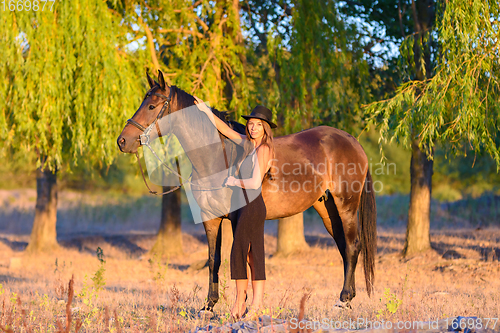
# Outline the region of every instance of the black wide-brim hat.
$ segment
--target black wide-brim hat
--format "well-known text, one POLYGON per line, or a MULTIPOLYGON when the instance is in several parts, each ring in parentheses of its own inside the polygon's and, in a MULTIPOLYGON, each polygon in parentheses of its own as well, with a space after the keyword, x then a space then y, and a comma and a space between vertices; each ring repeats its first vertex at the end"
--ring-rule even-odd
POLYGON ((257 105, 252 111, 250 115, 242 115, 243 118, 247 120, 253 118, 260 119, 265 121, 269 124, 271 128, 275 128, 278 126, 272 122, 272 112, 267 108, 261 105, 257 105))

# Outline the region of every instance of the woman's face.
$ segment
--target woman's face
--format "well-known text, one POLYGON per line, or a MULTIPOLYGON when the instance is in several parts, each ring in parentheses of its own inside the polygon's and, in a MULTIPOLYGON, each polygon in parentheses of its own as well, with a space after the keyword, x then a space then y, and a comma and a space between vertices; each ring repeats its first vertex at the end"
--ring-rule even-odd
POLYGON ((259 139, 263 137, 264 133, 264 127, 262 121, 262 120, 254 118, 250 118, 247 123, 248 131, 249 132, 252 139, 259 139))

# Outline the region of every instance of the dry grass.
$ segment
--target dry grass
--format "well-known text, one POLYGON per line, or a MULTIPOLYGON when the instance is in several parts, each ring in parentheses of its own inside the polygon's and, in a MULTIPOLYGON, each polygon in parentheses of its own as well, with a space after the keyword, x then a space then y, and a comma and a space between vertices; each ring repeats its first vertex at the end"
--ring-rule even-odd
MULTIPOLYGON (((220 276, 220 300, 215 309, 215 317, 208 319, 198 318, 197 313, 204 305, 208 284, 208 268, 197 270, 188 267, 207 257, 207 249, 201 226, 186 226, 183 240, 186 256, 171 258, 166 261, 146 257, 144 253, 152 247, 155 237, 153 232, 138 234, 131 229, 120 234, 100 234, 80 235, 60 233, 63 251, 49 255, 30 257, 21 252, 28 239, 26 230, 18 234, 6 231, 0 236, 0 331, 32 332, 87 332, 182 332, 209 325, 221 326, 231 321, 228 314, 234 295, 234 285, 230 280, 226 261, 220 276), (95 254, 97 246, 103 249, 106 260, 102 274, 104 285, 100 290, 93 279, 102 267, 95 254)), ((266 227, 267 278, 265 299, 266 311, 272 318, 289 319, 299 317, 301 301, 306 293, 310 298, 303 303, 305 319, 320 321, 324 318, 342 320, 418 320, 423 321, 461 316, 476 316, 480 318, 498 318, 500 299, 500 231, 496 226, 478 230, 471 228, 433 230, 431 238, 434 250, 405 261, 399 256, 404 240, 404 227, 379 228, 379 237, 374 296, 367 298, 361 267, 357 272, 357 295, 352 304, 353 310, 333 309, 342 287, 343 277, 342 261, 333 241, 313 217, 306 214, 306 238, 311 246, 311 251, 288 258, 273 258, 272 253, 276 250, 275 222, 269 222, 266 227), (399 304, 394 312, 391 301, 399 304)))
MULTIPOLYGON (((398 232, 381 232, 376 272, 375 294, 371 299, 367 297, 364 286, 358 284, 358 294, 353 303, 353 310, 341 311, 332 309, 343 284, 341 259, 335 247, 324 245, 313 246, 310 252, 287 259, 268 257, 265 301, 267 313, 276 318, 289 319, 299 317, 299 305, 304 293, 310 293, 310 299, 305 305, 305 317, 309 320, 328 318, 343 320, 362 318, 376 320, 377 316, 393 320, 420 320, 437 319, 459 316, 497 317, 500 301, 499 260, 491 256, 486 259, 477 249, 491 246, 494 236, 498 242, 500 233, 497 229, 477 232, 438 233, 433 236, 433 244, 441 246, 441 250, 431 252, 407 261, 401 260, 397 252, 402 248, 403 234, 398 232), (387 301, 384 295, 386 288, 402 303, 394 314, 387 311, 387 301), (444 259, 440 253, 451 253, 450 249, 461 255, 461 259, 444 259)), ((104 275, 105 288, 92 299, 92 279, 100 264, 94 255, 70 249, 60 253, 38 257, 29 257, 13 252, 22 262, 16 267, 0 266, 0 280, 4 291, 0 298, 2 305, 0 324, 6 327, 29 327, 34 331, 61 331, 62 322, 68 323, 68 309, 72 310, 73 322, 83 321, 82 331, 120 330, 127 331, 185 331, 209 324, 196 317, 197 312, 203 305, 207 291, 208 269, 190 270, 186 266, 202 258, 200 254, 189 254, 182 258, 172 258, 168 267, 163 263, 153 265, 146 260, 107 256, 104 275), (73 287, 64 288, 60 285, 74 276, 75 298, 72 304, 68 301, 67 294, 73 287), (112 320, 109 311, 117 313, 112 320), (66 295, 61 295, 61 290, 66 290, 66 295), (91 297, 90 305, 84 303, 91 297), (87 286, 87 294, 82 292, 87 286)), ((216 307, 216 317, 209 322, 221 326, 229 320, 228 314, 235 289, 224 274, 221 278, 221 300, 216 307)), ((267 235, 268 243, 276 242, 275 237, 267 235)), ((357 270, 358 281, 362 281, 362 270, 357 270)), ((200 242, 193 237, 192 242, 200 242)), ((2 257, 5 252, 2 246, 2 257)))

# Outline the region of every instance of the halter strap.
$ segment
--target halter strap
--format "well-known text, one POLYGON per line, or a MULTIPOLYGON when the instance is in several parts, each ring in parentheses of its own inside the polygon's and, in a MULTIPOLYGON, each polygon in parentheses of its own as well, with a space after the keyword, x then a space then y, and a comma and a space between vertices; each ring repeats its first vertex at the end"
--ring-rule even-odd
MULTIPOLYGON (((168 114, 170 114, 170 102, 172 97, 173 89, 174 85, 170 87, 170 92, 168 97, 162 94, 158 93, 154 93, 153 95, 154 95, 161 98, 166 99, 166 100, 157 116, 153 122, 153 123, 146 127, 145 127, 136 121, 131 118, 126 121, 127 124, 130 124, 134 126, 143 132, 146 132, 149 127, 153 124, 157 123, 158 120, 162 118, 165 111, 168 107, 168 114)), ((144 133, 145 135, 150 134, 148 133, 144 133)), ((159 133, 159 128, 157 128, 157 129, 159 133)))
POLYGON ((144 132, 147 129, 139 123, 132 119, 128 119, 127 122, 127 123, 132 125, 136 127, 140 130, 144 132))

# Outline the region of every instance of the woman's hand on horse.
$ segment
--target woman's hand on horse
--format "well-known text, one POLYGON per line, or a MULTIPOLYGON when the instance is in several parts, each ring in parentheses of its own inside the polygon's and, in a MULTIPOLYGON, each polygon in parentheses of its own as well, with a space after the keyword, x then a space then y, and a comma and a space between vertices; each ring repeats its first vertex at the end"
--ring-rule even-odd
POLYGON ((231 128, 223 121, 218 117, 214 116, 210 109, 202 100, 195 96, 193 96, 195 99, 195 104, 201 112, 205 112, 212 123, 217 129, 220 132, 227 137, 235 142, 235 143, 240 144, 246 137, 246 136, 235 131, 231 128))
POLYGON ((197 106, 199 110, 203 112, 208 114, 212 112, 211 111, 205 103, 204 101, 195 96, 192 96, 195 98, 195 102, 194 102, 197 106))

